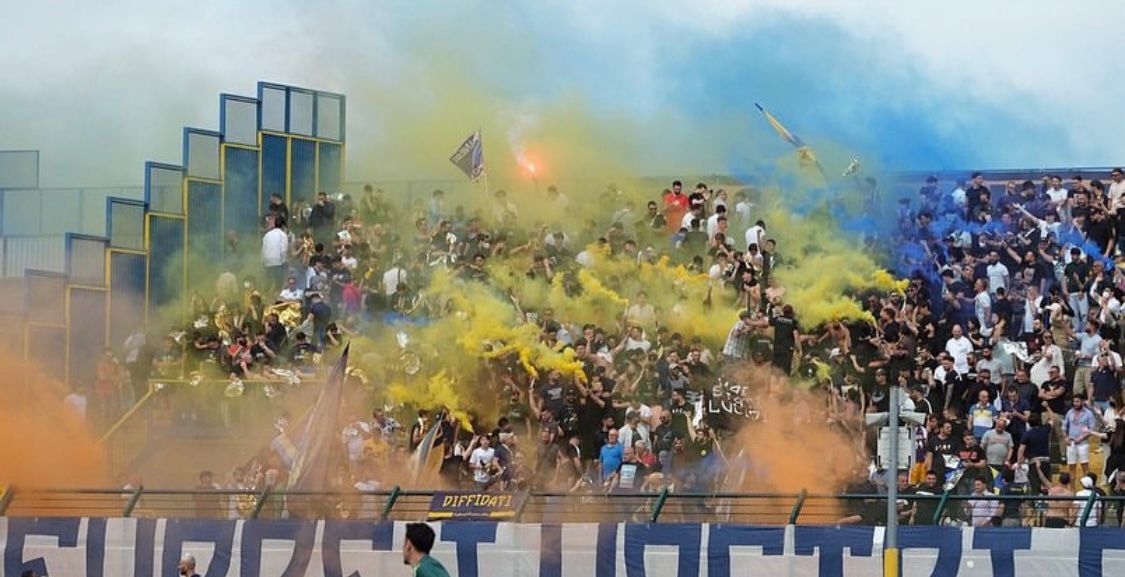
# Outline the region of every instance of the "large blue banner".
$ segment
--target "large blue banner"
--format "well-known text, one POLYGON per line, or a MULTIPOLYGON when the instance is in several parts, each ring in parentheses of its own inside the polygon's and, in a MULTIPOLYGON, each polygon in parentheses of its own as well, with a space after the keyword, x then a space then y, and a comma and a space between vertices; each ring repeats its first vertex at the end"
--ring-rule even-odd
MULTIPOLYGON (((433 553, 457 577, 724 577, 765 576, 829 577, 881 575, 883 529, 870 527, 767 527, 715 524, 522 524, 475 522, 433 523, 439 539, 433 553)), ((0 544, 3 548, 3 577, 16 577, 28 569, 56 576, 175 576, 177 560, 187 552, 199 559, 198 572, 206 577, 310 576, 339 577, 410 576, 400 554, 405 524, 356 521, 262 521, 178 519, 0 518, 0 544)), ((1125 531, 1114 529, 1070 529, 905 527, 900 534, 904 576, 1088 577, 1125 575, 1125 531)))

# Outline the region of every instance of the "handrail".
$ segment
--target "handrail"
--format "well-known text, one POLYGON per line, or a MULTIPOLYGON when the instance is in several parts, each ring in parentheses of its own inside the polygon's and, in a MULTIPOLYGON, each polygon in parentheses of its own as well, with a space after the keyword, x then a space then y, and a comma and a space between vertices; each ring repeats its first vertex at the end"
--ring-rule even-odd
MULTIPOLYGON (((1074 502, 1075 496, 979 494, 950 494, 938 495, 910 494, 900 496, 902 500, 915 501, 969 501, 982 500, 1032 502, 1036 501, 1049 502, 1053 501, 1074 502)), ((798 499, 802 493, 676 492, 668 493, 668 499, 743 499, 747 500, 784 499, 798 499)), ((134 494, 134 489, 124 489, 80 487, 48 487, 44 488, 23 488, 19 494, 90 495, 123 496, 134 494)), ((320 491, 272 489, 271 494, 277 496, 310 497, 325 496, 390 496, 394 487, 389 490, 328 490, 320 491)), ((259 494, 252 490, 220 489, 208 490, 184 489, 156 489, 144 487, 144 496, 240 495, 259 494)), ((574 493, 533 491, 528 494, 533 498, 590 496, 608 499, 626 498, 633 499, 659 498, 664 492, 580 495, 574 493)), ((805 493, 805 501, 826 499, 849 501, 882 500, 887 498, 886 494, 814 493, 805 493)), ((408 489, 399 488, 399 497, 431 497, 438 492, 459 492, 455 490, 408 489)), ((1098 495, 1096 500, 1103 502, 1125 502, 1125 495, 1098 495)))
POLYGON ((156 392, 154 388, 150 387, 146 393, 124 414, 99 438, 98 442, 103 444, 111 437, 146 403, 154 396, 156 392))

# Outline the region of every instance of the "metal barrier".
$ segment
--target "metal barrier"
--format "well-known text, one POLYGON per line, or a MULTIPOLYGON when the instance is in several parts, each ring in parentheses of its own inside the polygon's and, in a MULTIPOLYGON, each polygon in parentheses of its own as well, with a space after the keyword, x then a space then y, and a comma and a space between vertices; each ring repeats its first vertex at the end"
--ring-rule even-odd
MULTIPOLYGON (((167 447, 169 440, 211 441, 216 443, 242 439, 253 439, 271 431, 269 425, 278 414, 284 413, 287 403, 300 406, 312 397, 324 381, 315 377, 293 387, 279 381, 243 380, 244 393, 232 399, 224 391, 231 381, 224 379, 209 379, 198 381, 179 379, 151 379, 148 384, 148 392, 104 430, 99 439, 106 453, 109 474, 115 477, 131 474, 154 454, 167 447)), ((238 449, 252 450, 239 445, 238 449)))
MULTIPOLYGON (((13 517, 146 517, 280 519, 289 517, 416 521, 428 519, 434 491, 406 491, 397 486, 385 491, 350 491, 302 492, 277 489, 189 491, 136 488, 117 490, 85 489, 26 489, 8 487, 0 501, 0 513, 13 517)), ((532 523, 595 522, 679 523, 716 522, 761 525, 837 525, 844 524, 885 525, 886 495, 743 493, 706 494, 665 491, 658 493, 592 494, 529 492, 513 520, 532 523)), ((902 524, 929 525, 1085 526, 1092 518, 1101 527, 1121 527, 1125 506, 1125 496, 1058 497, 1005 495, 905 495, 898 501, 902 524), (996 504, 997 510, 981 505, 996 504), (980 510, 996 515, 981 516, 980 510)))

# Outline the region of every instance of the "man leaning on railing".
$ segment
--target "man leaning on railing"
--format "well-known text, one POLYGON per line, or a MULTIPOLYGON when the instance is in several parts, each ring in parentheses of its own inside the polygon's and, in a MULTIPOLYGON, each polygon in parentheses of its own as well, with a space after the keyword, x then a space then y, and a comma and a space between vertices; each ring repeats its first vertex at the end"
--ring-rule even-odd
POLYGON ((982 478, 978 477, 973 480, 972 499, 968 500, 965 505, 966 513, 973 527, 982 527, 995 525, 994 520, 1000 517, 1001 510, 999 500, 985 498, 991 494, 988 490, 987 482, 982 478))

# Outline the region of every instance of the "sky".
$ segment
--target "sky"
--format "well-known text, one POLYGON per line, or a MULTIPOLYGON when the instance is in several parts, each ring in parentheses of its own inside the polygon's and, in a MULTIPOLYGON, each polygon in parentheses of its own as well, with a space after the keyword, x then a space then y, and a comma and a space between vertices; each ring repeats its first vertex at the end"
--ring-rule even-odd
POLYGON ((254 95, 256 81, 265 80, 339 92, 348 95, 348 179, 457 178, 447 159, 462 136, 481 126, 489 159, 503 164, 537 145, 554 155, 557 173, 612 174, 738 173, 791 152, 753 108, 759 101, 806 141, 842 162, 854 155, 881 167, 917 169, 1108 166, 1125 159, 1125 141, 1119 137, 1125 64, 1118 27, 1125 4, 1104 2, 948 2, 725 0, 691 3, 665 1, 525 3, 373 2, 363 0, 142 2, 115 0, 93 3, 47 0, 5 3, 0 68, 0 149, 40 149, 43 186, 140 185, 144 160, 179 162, 182 126, 217 129, 219 92, 254 95))

